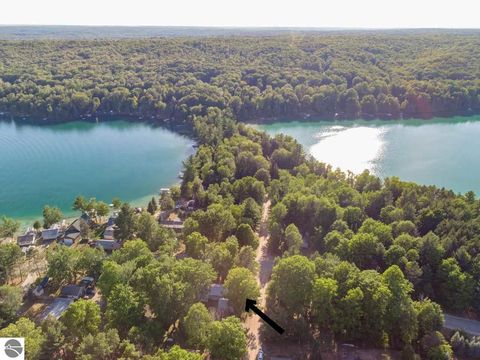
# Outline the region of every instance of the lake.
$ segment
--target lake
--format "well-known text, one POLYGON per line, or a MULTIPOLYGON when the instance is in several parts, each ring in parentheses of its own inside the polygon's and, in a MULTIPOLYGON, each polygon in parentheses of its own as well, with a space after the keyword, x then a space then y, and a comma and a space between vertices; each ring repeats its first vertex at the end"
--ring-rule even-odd
POLYGON ((283 133, 293 136, 304 146, 306 150, 318 160, 355 173, 368 169, 379 177, 397 176, 404 180, 413 181, 418 183, 449 188, 462 193, 472 190, 480 195, 480 116, 458 117, 424 120, 382 121, 329 121, 307 122, 286 122, 256 126, 272 134, 283 133))
POLYGON ((192 140, 166 129, 152 126, 144 123, 136 123, 125 121, 111 121, 102 123, 75 122, 45 126, 22 125, 14 122, 0 122, 0 214, 24 220, 41 217, 43 205, 59 206, 66 216, 73 215, 71 204, 76 196, 95 197, 108 203, 115 197, 137 204, 145 203, 152 194, 158 194, 159 188, 169 186, 179 181, 178 174, 182 167, 182 162, 186 157, 194 152, 192 140))

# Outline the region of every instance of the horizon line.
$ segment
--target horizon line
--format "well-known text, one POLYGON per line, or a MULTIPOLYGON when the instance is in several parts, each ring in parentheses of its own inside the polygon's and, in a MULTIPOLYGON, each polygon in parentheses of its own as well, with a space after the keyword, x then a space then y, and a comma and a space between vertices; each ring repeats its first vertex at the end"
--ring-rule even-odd
POLYGON ((65 27, 116 27, 143 28, 147 27, 152 28, 201 28, 224 29, 261 29, 284 30, 480 30, 480 27, 358 27, 336 26, 287 26, 254 25, 201 25, 147 25, 111 24, 28 24, 0 24, 0 27, 56 27, 60 26, 65 27))

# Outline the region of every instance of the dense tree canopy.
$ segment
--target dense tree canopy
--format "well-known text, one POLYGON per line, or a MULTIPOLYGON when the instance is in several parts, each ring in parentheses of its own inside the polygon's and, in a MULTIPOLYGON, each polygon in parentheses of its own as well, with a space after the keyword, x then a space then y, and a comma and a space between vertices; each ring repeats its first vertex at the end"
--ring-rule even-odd
MULTIPOLYGON (((360 116, 368 118, 430 117, 436 115, 457 114, 480 111, 478 52, 478 34, 433 34, 423 33, 401 34, 324 34, 318 35, 299 35, 264 37, 196 38, 174 39, 145 39, 114 41, 105 40, 35 41, 0 41, 0 111, 14 115, 61 120, 88 116, 118 114, 166 119, 195 124, 194 117, 206 115, 210 106, 228 110, 238 120, 296 116, 355 118, 360 116)), ((256 155, 249 157, 242 155, 239 160, 243 169, 254 169, 265 161, 256 155)), ((211 140, 222 135, 206 129, 200 131, 211 140)), ((237 169, 237 176, 255 173, 237 169)))

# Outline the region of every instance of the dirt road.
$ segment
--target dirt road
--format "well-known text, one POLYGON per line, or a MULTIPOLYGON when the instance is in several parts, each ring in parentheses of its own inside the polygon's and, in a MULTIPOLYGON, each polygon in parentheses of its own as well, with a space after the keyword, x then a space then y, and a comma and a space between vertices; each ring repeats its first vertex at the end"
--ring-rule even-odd
MULTIPOLYGON (((269 255, 267 250, 268 232, 268 218, 270 207, 270 201, 268 201, 263 204, 261 221, 258 232, 259 240, 259 246, 256 252, 256 260, 259 265, 259 270, 256 278, 260 288, 260 297, 257 302, 257 306, 261 309, 265 308, 266 286, 270 278, 273 266, 274 260, 273 256, 269 255)), ((247 318, 245 323, 248 330, 249 345, 248 356, 248 360, 255 360, 261 345, 259 333, 262 320, 257 316, 252 315, 247 318)))
POLYGON ((471 335, 476 336, 480 336, 480 321, 460 317, 447 314, 444 314, 445 320, 444 328, 451 330, 455 330, 460 329, 471 335))

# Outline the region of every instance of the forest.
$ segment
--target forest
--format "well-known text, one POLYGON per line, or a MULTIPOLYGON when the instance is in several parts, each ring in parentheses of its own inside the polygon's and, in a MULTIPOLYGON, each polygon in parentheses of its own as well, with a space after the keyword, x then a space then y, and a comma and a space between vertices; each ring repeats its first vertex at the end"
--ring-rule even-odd
POLYGON ((193 128, 193 117, 206 115, 210 106, 226 111, 237 121, 263 121, 281 118, 313 119, 398 118, 425 118, 480 113, 480 40, 476 32, 400 33, 295 33, 273 36, 177 37, 172 38, 75 40, 0 40, 0 111, 3 115, 38 121, 67 121, 73 119, 121 115, 145 119, 166 120, 193 128))
MULTIPOLYGON (((283 135, 270 136, 244 123, 282 118, 423 118, 480 112, 480 38, 470 34, 443 33, 437 34, 340 34, 239 37, 114 40, 0 40, 0 112, 5 116, 38 123, 121 115, 140 121, 164 120, 190 128, 198 146, 196 153, 185 160, 181 182, 160 198, 151 200, 145 212, 116 200, 114 206, 118 211, 116 236, 123 246, 109 255, 91 246, 66 246, 54 243, 46 251, 46 270, 52 293, 89 275, 95 279, 101 300, 81 299, 72 303, 60 318, 39 319, 22 312, 23 291, 9 283, 10 274, 26 256, 16 244, 0 244, 0 336, 25 336, 28 359, 242 360, 249 348, 244 307, 246 298, 257 299, 262 295, 256 278, 261 270, 255 256, 260 244, 259 229, 264 209, 268 209, 268 251, 275 259, 266 290, 266 312, 287 330, 282 336, 263 326, 261 334, 264 344, 302 344, 302 359, 333 351, 338 344, 351 343, 360 347, 392 350, 401 359, 447 360, 453 357, 479 358, 480 339, 457 331, 451 337, 442 333, 445 312, 470 317, 480 317, 480 201, 473 192, 457 194, 450 190, 407 182, 395 177, 381 179, 366 171, 357 175, 335 169, 310 157, 293 138, 283 135), (195 210, 185 215, 182 232, 176 233, 160 224, 154 215, 158 209, 172 209, 182 200, 193 201, 195 210), (202 301, 213 283, 223 284, 233 314, 222 318, 214 317, 202 301)), ((76 211, 105 217, 109 212, 108 204, 78 197, 72 207, 76 211)), ((63 218, 56 207, 44 207, 44 228, 63 218)), ((11 236, 19 226, 14 220, 1 218, 0 235, 11 236)), ((81 229, 84 239, 93 236, 88 228, 81 229)))
MULTIPOLYGON (((276 258, 267 290, 266 311, 287 330, 281 337, 266 326, 261 330, 265 343, 298 343, 300 338, 307 351, 303 356, 329 350, 337 343, 349 342, 362 346, 400 351, 401 359, 450 359, 454 354, 475 357, 480 351, 478 340, 457 331, 450 340, 441 333, 445 312, 461 314, 480 314, 480 272, 479 236, 480 202, 472 191, 461 196, 445 189, 405 182, 394 177, 383 180, 366 172, 358 175, 342 172, 309 157, 295 140, 282 134, 272 137, 244 124, 239 124, 219 109, 210 108, 207 116, 195 118, 195 135, 200 145, 196 153, 185 161, 182 183, 160 200, 160 208, 172 208, 178 199, 194 199, 197 208, 186 218, 183 231, 178 235, 160 225, 152 215, 158 205, 153 199, 142 214, 127 204, 118 203, 118 237, 125 240, 122 248, 107 257, 102 251, 88 247, 51 246, 47 254, 47 272, 56 288, 87 275, 97 278, 103 306, 91 300, 79 300, 71 305, 59 320, 49 319, 37 324, 25 317, 17 318, 20 290, 6 284, 0 287, 7 300, 0 304, 2 326, 0 336, 26 336, 29 359, 92 359, 199 360, 211 355, 212 359, 241 360, 249 349, 244 324, 244 298, 259 298, 259 288, 255 278, 259 270, 254 254, 260 243, 257 232, 265 200, 270 202, 268 249, 276 258), (213 282, 223 283, 232 306, 233 316, 216 320, 200 300, 213 282), (165 350, 166 338, 174 339, 175 346, 165 350), (179 251, 188 255, 184 258, 175 258, 179 251)), ((0 245, 1 269, 13 268, 20 255, 17 245, 0 245)), ((73 205, 75 209, 85 211, 103 207, 101 203, 91 204, 79 196, 73 205)), ((51 219, 55 211, 47 209, 45 219, 51 219)))

